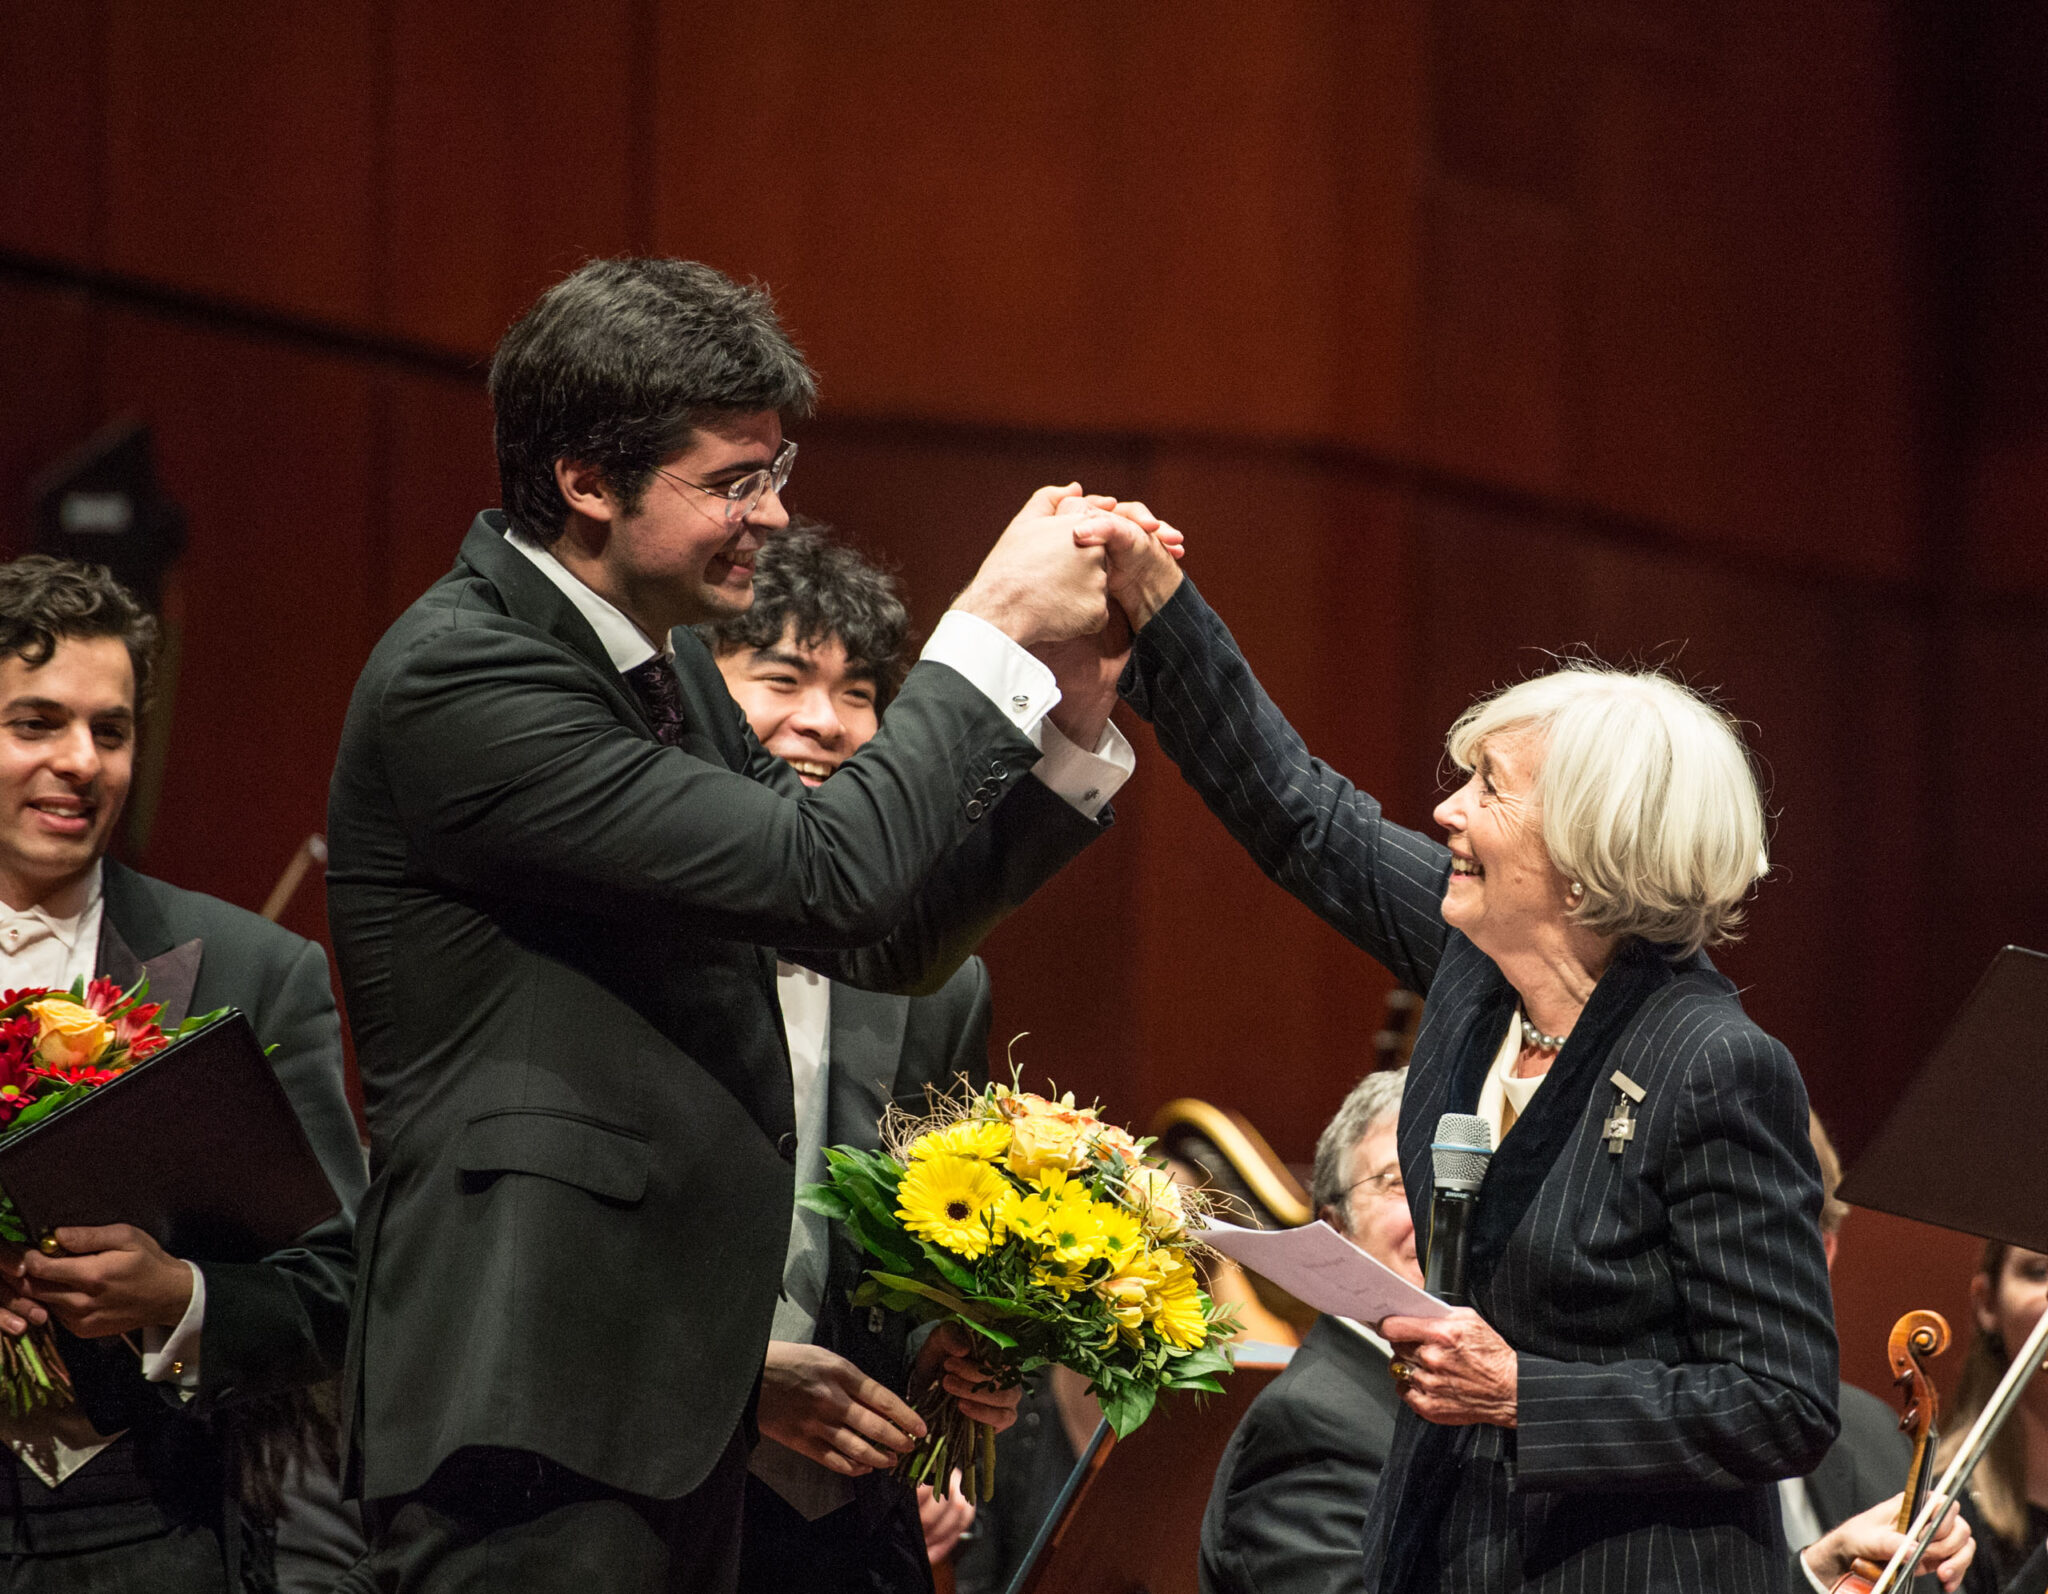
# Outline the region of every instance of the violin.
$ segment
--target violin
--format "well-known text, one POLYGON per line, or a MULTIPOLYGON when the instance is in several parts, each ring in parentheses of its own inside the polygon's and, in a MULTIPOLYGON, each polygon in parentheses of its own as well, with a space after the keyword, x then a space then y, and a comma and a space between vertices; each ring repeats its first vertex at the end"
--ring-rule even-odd
MULTIPOLYGON (((1903 1410, 1899 1427, 1913 1438, 1913 1459, 1895 1526, 1901 1534, 1911 1533, 1921 1500, 1933 1487, 1935 1457, 1938 1446, 1938 1395, 1922 1361, 1942 1354, 1951 1342, 1951 1328, 1939 1312, 1917 1309, 1902 1316, 1891 1329, 1887 1347, 1894 1383, 1900 1387, 1903 1410)), ((1887 1569, 1859 1556, 1833 1586, 1831 1594, 1870 1594, 1887 1569)))

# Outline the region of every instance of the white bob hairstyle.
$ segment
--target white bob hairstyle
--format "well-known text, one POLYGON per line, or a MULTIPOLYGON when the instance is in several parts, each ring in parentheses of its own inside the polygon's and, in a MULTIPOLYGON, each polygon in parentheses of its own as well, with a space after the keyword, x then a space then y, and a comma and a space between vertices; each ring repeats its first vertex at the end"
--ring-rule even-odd
POLYGON ((1755 773, 1731 719, 1697 694, 1661 674, 1627 672, 1577 661, 1481 700, 1465 711, 1447 733, 1447 749, 1459 768, 1472 770, 1484 742, 1503 733, 1534 732, 1541 750, 1533 794, 1548 855, 1562 874, 1585 888, 1568 917, 1598 934, 1639 936, 1686 954, 1735 937, 1750 888, 1768 869, 1763 801, 1755 773))

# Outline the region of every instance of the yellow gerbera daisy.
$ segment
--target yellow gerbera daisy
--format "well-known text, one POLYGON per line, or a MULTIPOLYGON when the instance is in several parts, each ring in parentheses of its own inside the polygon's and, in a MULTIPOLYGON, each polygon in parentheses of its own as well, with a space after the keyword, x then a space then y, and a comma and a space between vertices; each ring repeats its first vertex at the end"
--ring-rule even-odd
POLYGON ((1144 1230, 1139 1216, 1111 1203, 1099 1200, 1094 1203, 1098 1234, 1096 1254, 1117 1268, 1126 1267, 1126 1260, 1144 1252, 1144 1230))
POLYGON ((1094 1290, 1105 1299, 1116 1327, 1135 1340, 1149 1310, 1156 1310, 1155 1301, 1163 1281, 1158 1258, 1152 1255, 1141 1254, 1132 1258, 1117 1272, 1097 1283, 1094 1290))
POLYGON ((1006 1213, 1008 1229, 1026 1240, 1036 1254, 1035 1281, 1066 1291, 1079 1284, 1087 1268, 1101 1256, 1103 1206, 1094 1200, 1085 1184, 1055 1169, 1034 1180, 1032 1190, 1014 1201, 1006 1213))
POLYGON ((1207 1336, 1207 1326, 1199 1284, 1195 1271, 1180 1252, 1168 1252, 1164 1269, 1164 1281, 1157 1294, 1153 1326, 1169 1343, 1186 1350, 1200 1348, 1207 1336))
POLYGON ((955 1155, 991 1160, 1002 1157, 1009 1149, 1011 1134, 1009 1125, 999 1119, 965 1119, 919 1137, 908 1149, 908 1158, 912 1163, 941 1155, 955 1155))
POLYGON ((1014 1194, 1004 1179, 988 1162, 948 1152, 913 1162, 898 1187, 898 1213, 910 1232, 970 1260, 983 1256, 1003 1230, 1003 1210, 1014 1194))

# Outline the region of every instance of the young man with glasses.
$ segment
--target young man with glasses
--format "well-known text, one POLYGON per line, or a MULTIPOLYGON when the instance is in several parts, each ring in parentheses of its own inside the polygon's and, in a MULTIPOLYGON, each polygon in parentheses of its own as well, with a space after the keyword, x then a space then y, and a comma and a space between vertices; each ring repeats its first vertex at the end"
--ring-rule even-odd
MULTIPOLYGON (((1346 1319, 1319 1317, 1286 1369, 1251 1403, 1220 1464, 1202 1526, 1199 1571, 1203 1594, 1332 1594, 1363 1588, 1362 1534, 1365 1517, 1392 1441, 1400 1401, 1390 1372, 1391 1350, 1371 1329, 1346 1319)), ((1423 1277, 1395 1140, 1406 1070, 1371 1073, 1352 1090, 1317 1143, 1311 1195, 1319 1217, 1418 1287, 1423 1277)))
POLYGON ((816 793, 752 737, 692 626, 745 611, 761 538, 786 523, 787 419, 809 412, 814 380, 761 293, 689 262, 594 261, 552 289, 505 335, 490 372, 504 508, 477 517, 454 568, 386 633, 357 684, 337 763, 330 805, 330 910, 373 1136, 350 1364, 348 1466, 373 1538, 368 1585, 386 1590, 730 1588, 754 1401, 789 1236, 797 1123, 774 974, 778 953, 850 985, 912 991, 941 983, 992 925, 1097 835, 1131 756, 1108 724, 1117 658, 1089 639, 1107 620, 1105 560, 1148 532, 1071 487, 1036 492, 932 636, 879 735, 816 793))

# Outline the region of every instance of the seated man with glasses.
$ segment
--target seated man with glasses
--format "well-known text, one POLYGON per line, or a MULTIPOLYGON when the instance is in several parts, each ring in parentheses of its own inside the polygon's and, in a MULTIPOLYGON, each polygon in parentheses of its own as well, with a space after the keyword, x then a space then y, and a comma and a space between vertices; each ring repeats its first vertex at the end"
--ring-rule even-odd
MULTIPOLYGON (((1233 1436, 1217 1473, 1201 1532, 1199 1575, 1203 1594, 1321 1594, 1363 1589, 1362 1535, 1365 1518, 1387 1455, 1400 1402, 1390 1370, 1391 1349, 1373 1330, 1352 1320, 1321 1316, 1285 1370, 1255 1399, 1233 1436)), ((1424 1278, 1395 1143, 1406 1068, 1371 1073, 1353 1089, 1317 1142, 1311 1193, 1318 1215, 1372 1256, 1419 1286, 1424 1278)))

